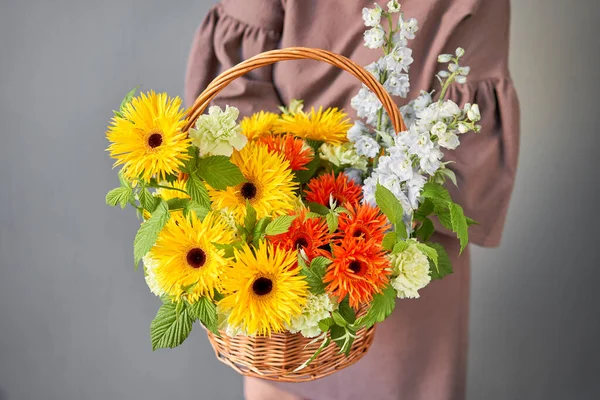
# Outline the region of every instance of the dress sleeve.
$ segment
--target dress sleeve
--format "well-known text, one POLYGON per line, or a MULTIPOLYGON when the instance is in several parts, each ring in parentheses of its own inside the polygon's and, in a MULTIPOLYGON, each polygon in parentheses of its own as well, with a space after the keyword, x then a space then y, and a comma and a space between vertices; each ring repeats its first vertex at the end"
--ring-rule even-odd
MULTIPOLYGON (((212 8, 199 27, 194 37, 188 61, 185 83, 185 104, 190 107, 197 97, 219 73, 261 52, 278 48, 283 24, 283 9, 280 0, 224 0, 212 8)), ((281 102, 272 78, 272 65, 254 70, 230 83, 217 97, 213 103, 222 106, 228 104, 238 107, 242 115, 248 115, 260 110, 276 111, 281 102)))
POLYGON ((481 111, 481 133, 471 133, 461 137, 461 145, 455 150, 445 155, 445 159, 454 161, 448 166, 456 172, 458 187, 450 183, 448 187, 455 201, 463 206, 466 215, 477 221, 478 225, 470 226, 470 242, 483 246, 492 247, 499 245, 516 174, 519 145, 520 115, 518 99, 511 78, 507 77, 470 82, 465 85, 453 85, 448 96, 459 104, 477 103, 481 111))

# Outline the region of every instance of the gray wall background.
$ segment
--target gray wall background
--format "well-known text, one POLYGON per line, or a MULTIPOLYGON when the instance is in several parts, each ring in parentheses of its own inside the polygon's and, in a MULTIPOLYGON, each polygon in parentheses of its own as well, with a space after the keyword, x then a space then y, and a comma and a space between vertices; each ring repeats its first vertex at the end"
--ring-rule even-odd
MULTIPOLYGON (((181 94, 185 62, 193 32, 213 1, 108 0, 104 1, 2 0, 0 10, 0 400, 209 399, 241 399, 241 379, 215 359, 203 332, 198 327, 184 345, 175 351, 151 352, 147 330, 160 302, 146 289, 141 271, 133 272, 131 243, 138 223, 132 213, 106 207, 103 203, 105 192, 118 184, 108 156, 102 151, 106 146, 104 131, 113 109, 127 89, 139 84, 172 94, 181 94)), ((599 70, 598 66, 600 2, 596 0, 514 0, 511 66, 523 107, 521 166, 501 249, 474 249, 468 398, 472 399, 594 399, 600 396, 599 314, 597 229, 599 196, 597 171, 599 70)))

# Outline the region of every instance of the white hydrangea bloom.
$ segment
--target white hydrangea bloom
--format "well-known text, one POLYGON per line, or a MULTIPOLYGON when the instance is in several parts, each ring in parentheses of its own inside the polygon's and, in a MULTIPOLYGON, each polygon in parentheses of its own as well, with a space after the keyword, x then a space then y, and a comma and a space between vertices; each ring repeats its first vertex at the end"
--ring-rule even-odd
POLYGON ((142 259, 144 267, 145 273, 145 278, 146 282, 152 293, 159 297, 160 297, 166 293, 160 286, 156 278, 156 267, 158 266, 158 262, 152 258, 147 253, 142 259))
POLYGON ((364 36, 365 46, 371 49, 376 49, 382 47, 385 41, 385 33, 384 29, 380 26, 376 26, 364 32, 364 36))
POLYGON ((338 167, 350 167, 366 171, 367 167, 367 160, 359 155, 351 142, 345 142, 347 143, 333 145, 325 143, 320 146, 320 158, 328 161, 338 167))
POLYGON ((351 99, 351 105, 357 112, 358 118, 366 118, 366 123, 372 125, 376 122, 378 110, 383 106, 377 96, 366 87, 362 87, 359 91, 358 94, 351 99))
POLYGON ((362 17, 364 21, 365 26, 371 27, 375 27, 379 25, 381 20, 382 11, 381 7, 377 4, 375 4, 375 8, 371 9, 365 7, 362 11, 362 17))
POLYGON ((393 273, 396 277, 391 281, 392 285, 397 292, 398 298, 416 298, 420 297, 418 291, 428 285, 431 280, 429 266, 429 262, 426 256, 417 248, 415 240, 408 240, 408 246, 403 252, 389 256, 393 269, 393 273))
POLYGON ((322 333, 318 326, 319 321, 329 317, 332 311, 336 308, 336 304, 331 300, 328 294, 325 293, 318 295, 309 294, 305 305, 302 312, 299 316, 292 318, 288 328, 291 333, 295 333, 299 332, 304 336, 309 338, 317 336, 322 333))
POLYGON ((211 106, 207 114, 200 116, 197 121, 194 128, 189 130, 189 135, 192 140, 192 144, 198 147, 200 156, 215 155, 231 156, 234 148, 238 150, 242 149, 247 142, 247 138, 241 132, 241 128, 236 121, 239 115, 239 111, 236 107, 226 106, 225 112, 219 106, 211 106))

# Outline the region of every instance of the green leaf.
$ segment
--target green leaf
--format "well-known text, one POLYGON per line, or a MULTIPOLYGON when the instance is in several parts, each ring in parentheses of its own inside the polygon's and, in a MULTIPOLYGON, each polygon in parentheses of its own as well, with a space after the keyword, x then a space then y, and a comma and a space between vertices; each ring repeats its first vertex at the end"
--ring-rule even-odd
POLYGON ((121 169, 118 174, 119 180, 122 187, 124 187, 132 189, 132 187, 130 183, 125 177, 123 173, 123 170, 121 169))
POLYGON ((433 262, 430 262, 430 275, 432 279, 440 279, 452 273, 453 272, 452 265, 451 261, 445 249, 441 244, 437 243, 430 242, 426 244, 435 249, 438 255, 438 262, 436 266, 433 262))
POLYGON ((354 330, 347 326, 333 325, 330 329, 330 336, 334 341, 340 348, 340 352, 344 353, 348 356, 349 353, 354 340, 356 336, 354 330))
POLYGON ((324 349, 328 346, 332 339, 328 336, 324 335, 323 341, 322 343, 312 356, 306 361, 293 371, 293 372, 297 372, 303 369, 310 364, 313 360, 317 358, 322 351, 324 349))
POLYGON ((433 223, 429 218, 425 218, 422 222, 421 226, 417 229, 416 234, 419 241, 424 242, 428 241, 429 239, 433 234, 435 230, 434 224, 433 223))
POLYGON ((434 211, 434 203, 429 199, 425 198, 421 204, 420 204, 418 209, 416 210, 414 214, 414 218, 420 221, 423 220, 434 211))
POLYGON ((193 304, 189 306, 190 312, 191 317, 198 320, 210 331, 219 336, 218 327, 218 320, 216 306, 209 298, 205 297, 201 297, 198 301, 193 304))
POLYGON ((417 242, 416 245, 419 250, 424 254, 426 255, 428 259, 432 261, 437 268, 438 264, 438 254, 436 249, 424 243, 421 243, 417 242))
POLYGON ((186 216, 188 212, 194 212, 198 218, 198 219, 202 221, 210 211, 210 209, 202 205, 195 201, 190 199, 187 204, 187 205, 184 209, 184 213, 186 216))
POLYGON ((398 240, 396 232, 389 232, 385 234, 385 235, 382 242, 382 247, 386 250, 391 252, 394 247, 394 246, 398 240))
POLYGON ((447 168, 441 168, 436 172, 441 175, 443 179, 448 178, 450 179, 452 183, 456 186, 458 186, 457 182, 456 175, 451 169, 447 168))
POLYGON ((469 227, 473 225, 479 225, 479 223, 475 220, 468 217, 466 217, 467 224, 469 227))
POLYGON ((321 256, 314 258, 311 263, 309 268, 305 266, 301 267, 301 274, 304 275, 307 282, 309 286, 311 293, 317 295, 325 293, 325 285, 323 281, 327 266, 331 264, 331 260, 321 256))
POLYGON ((349 301, 347 296, 339 305, 338 309, 339 313, 344 319, 348 324, 353 324, 356 320, 356 314, 354 310, 349 304, 349 301))
POLYGON ((307 205, 310 210, 315 213, 319 214, 323 216, 326 215, 330 212, 329 208, 321 204, 313 202, 308 202, 307 205))
POLYGON ((466 218, 463 210, 461 206, 455 203, 449 203, 449 209, 451 218, 452 228, 457 235, 460 242, 460 252, 462 252, 468 243, 468 226, 466 218))
POLYGON ((447 202, 451 202, 451 197, 447 189, 443 186, 437 183, 427 182, 424 186, 421 195, 426 198, 443 200, 447 202))
POLYGON ((130 103, 132 100, 136 92, 139 88, 139 86, 136 86, 136 87, 129 91, 126 95, 122 101, 120 105, 119 111, 122 113, 125 109, 126 105, 130 103))
POLYGON ((252 233, 253 235, 253 243, 255 247, 258 247, 260 241, 264 238, 265 232, 267 225, 271 222, 272 218, 269 216, 265 217, 264 217, 257 222, 252 233))
POLYGON ((204 184, 199 177, 195 174, 190 174, 188 179, 186 183, 186 190, 192 199, 198 204, 206 208, 210 209, 210 198, 207 190, 204 184))
POLYGON ((324 332, 327 332, 330 328, 330 327, 334 325, 334 321, 332 317, 329 317, 319 321, 318 325, 320 330, 324 332))
POLYGON ((387 217, 390 222, 395 225, 403 225, 402 221, 403 211, 402 205, 399 201, 390 190, 383 186, 379 184, 377 184, 375 195, 376 202, 381 210, 387 217))
POLYGON ((187 307, 184 307, 179 314, 176 313, 176 303, 165 303, 159 309, 155 318, 151 323, 150 330, 151 341, 153 350, 161 348, 173 348, 181 344, 189 335, 192 329, 193 319, 190 315, 187 307))
POLYGON ((199 176, 203 179, 212 187, 218 190, 224 190, 228 187, 237 185, 245 181, 245 177, 241 172, 239 168, 230 161, 229 157, 223 156, 211 156, 209 157, 197 159, 197 171, 199 176))
POLYGON ((266 235, 276 235, 286 233, 289 229, 292 223, 295 218, 295 216, 284 215, 276 218, 267 225, 265 231, 266 235))
POLYGON ((392 252, 392 254, 398 254, 406 250, 409 246, 405 241, 398 241, 394 246, 392 252))
POLYGON ((167 201, 168 207, 170 211, 179 210, 183 210, 185 214, 186 213, 187 213, 190 201, 190 199, 184 198, 173 198, 168 200, 167 201))
POLYGON ((237 242, 225 244, 217 243, 211 243, 219 250, 224 250, 224 257, 227 258, 233 258, 234 256, 234 249, 238 249, 238 250, 243 246, 244 242, 240 241, 237 241, 237 242))
POLYGON ((294 171, 295 177, 298 182, 303 184, 308 182, 314 175, 316 171, 320 165, 320 160, 317 154, 305 167, 308 169, 304 170, 300 170, 294 171))
POLYGON ((371 306, 366 314, 362 317, 358 319, 356 325, 363 325, 368 328, 372 326, 376 323, 381 322, 387 318, 394 310, 396 303, 396 291, 392 286, 388 284, 381 293, 375 294, 372 301, 371 306))
POLYGON ((334 233, 337 229, 339 224, 338 217, 335 213, 331 212, 326 215, 327 226, 328 225, 330 234, 334 233))
POLYGON ((119 187, 109 191, 106 196, 105 200, 107 205, 112 206, 116 206, 118 203, 124 210, 132 194, 132 189, 125 187, 119 187))
POLYGON ((252 206, 248 200, 246 203, 246 214, 245 218, 244 223, 246 229, 249 233, 253 232, 256 224, 256 220, 257 216, 256 211, 252 206))
POLYGON ((332 317, 336 325, 343 327, 347 326, 347 321, 343 318, 339 312, 338 310, 332 312, 332 317))
POLYGON ((158 197, 154 197, 148 190, 147 188, 143 187, 138 194, 139 200, 142 207, 146 210, 151 213, 155 210, 158 203, 160 201, 158 197))
POLYGON ((168 205, 164 200, 160 200, 156 209, 150 218, 146 221, 142 223, 138 231, 134 240, 134 261, 136 268, 142 257, 153 247, 160 232, 168 220, 169 216, 168 205))

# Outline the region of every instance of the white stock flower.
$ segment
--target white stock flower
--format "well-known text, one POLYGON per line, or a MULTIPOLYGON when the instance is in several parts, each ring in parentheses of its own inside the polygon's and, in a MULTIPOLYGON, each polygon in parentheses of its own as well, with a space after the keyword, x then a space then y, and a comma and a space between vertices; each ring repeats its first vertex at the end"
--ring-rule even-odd
POLYGON ((302 314, 291 319, 288 329, 292 333, 300 332, 304 336, 309 338, 317 336, 322 333, 318 325, 319 321, 330 317, 330 313, 336 308, 335 302, 332 302, 328 294, 325 293, 318 295, 309 294, 306 303, 303 308, 302 314))
POLYGON ((368 135, 369 134, 369 130, 365 124, 362 121, 356 120, 353 126, 348 130, 347 135, 348 140, 354 142, 364 135, 368 135))
POLYGON ((156 267, 158 266, 158 262, 149 256, 147 253, 142 259, 144 267, 145 274, 145 278, 146 282, 152 293, 159 297, 165 294, 165 292, 160 286, 156 278, 156 267))
POLYGON ((375 8, 371 9, 365 7, 362 11, 362 17, 364 21, 365 26, 371 27, 375 27, 380 24, 381 17, 382 11, 381 7, 377 4, 375 4, 375 8))
POLYGON ((393 50, 387 55, 383 57, 382 61, 388 71, 402 72, 400 71, 409 72, 409 67, 414 61, 412 54, 412 49, 402 46, 395 46, 393 50))
POLYGON ((192 140, 192 144, 198 147, 200 156, 215 155, 231 156, 234 148, 238 150, 242 149, 247 142, 246 136, 242 135, 240 126, 236 121, 240 111, 234 107, 226 106, 225 112, 219 106, 211 106, 207 114, 200 116, 197 121, 194 128, 189 130, 189 135, 192 140))
POLYGON ((446 117, 451 118, 457 116, 461 114, 461 110, 459 106, 454 102, 451 100, 447 100, 445 101, 444 101, 440 109, 440 113, 441 117, 446 117))
POLYGON ((428 285, 431 280, 429 266, 429 262, 426 256, 420 251, 416 245, 416 241, 412 240, 407 240, 408 246, 404 251, 390 256, 390 260, 393 268, 393 274, 397 275, 392 281, 392 285, 397 292, 398 298, 416 298, 420 297, 418 291, 428 285))
POLYGON ((375 49, 380 48, 384 44, 385 38, 385 33, 384 29, 380 26, 376 26, 364 32, 364 38, 365 46, 371 49, 375 49))
POLYGON ((325 143, 320 146, 320 158, 328 161, 338 167, 350 167, 363 170, 367 170, 367 160, 363 158, 359 155, 351 142, 347 142, 342 144, 329 144, 325 143))
POLYGON ((411 179, 407 181, 406 185, 407 189, 407 194, 408 200, 410 204, 413 209, 417 209, 419 206, 419 200, 421 193, 426 181, 426 177, 420 174, 416 171, 413 171, 413 175, 411 179))
POLYGON ((469 131, 469 127, 463 122, 459 122, 458 127, 458 131, 462 134, 467 133, 469 131))
POLYGON ((403 73, 399 74, 395 73, 391 73, 387 80, 386 80, 384 84, 384 88, 392 95, 401 97, 406 98, 410 89, 409 76, 403 73))
POLYGON ((364 135, 359 138, 355 142, 354 147, 355 145, 356 153, 360 156, 364 156, 369 158, 373 158, 379 153, 380 149, 380 145, 376 140, 369 136, 364 135))
POLYGON ((439 136, 445 134, 447 130, 447 126, 444 122, 440 121, 438 121, 431 129, 431 134, 434 135, 439 136))
POLYGON ((351 99, 351 105, 357 112, 358 117, 366 119, 367 124, 373 125, 376 121, 377 117, 377 113, 382 106, 381 102, 374 93, 370 91, 367 87, 363 87, 359 90, 358 94, 351 99))
POLYGON ((450 150, 453 150, 457 148, 460 143, 459 140, 458 135, 451 131, 447 131, 442 134, 438 136, 438 141, 437 141, 440 146, 450 150))
POLYGON ((415 35, 419 28, 418 25, 418 21, 414 18, 410 18, 410 19, 406 21, 401 17, 399 21, 399 25, 402 33, 405 38, 410 40, 414 39, 416 35, 415 35))
POLYGON ((395 13, 400 11, 400 5, 398 1, 396 0, 392 0, 387 3, 388 11, 392 13, 395 13))
POLYGON ((363 181, 363 177, 365 172, 362 170, 354 168, 346 168, 344 171, 344 175, 346 175, 349 179, 353 181, 357 184, 361 185, 363 181))

